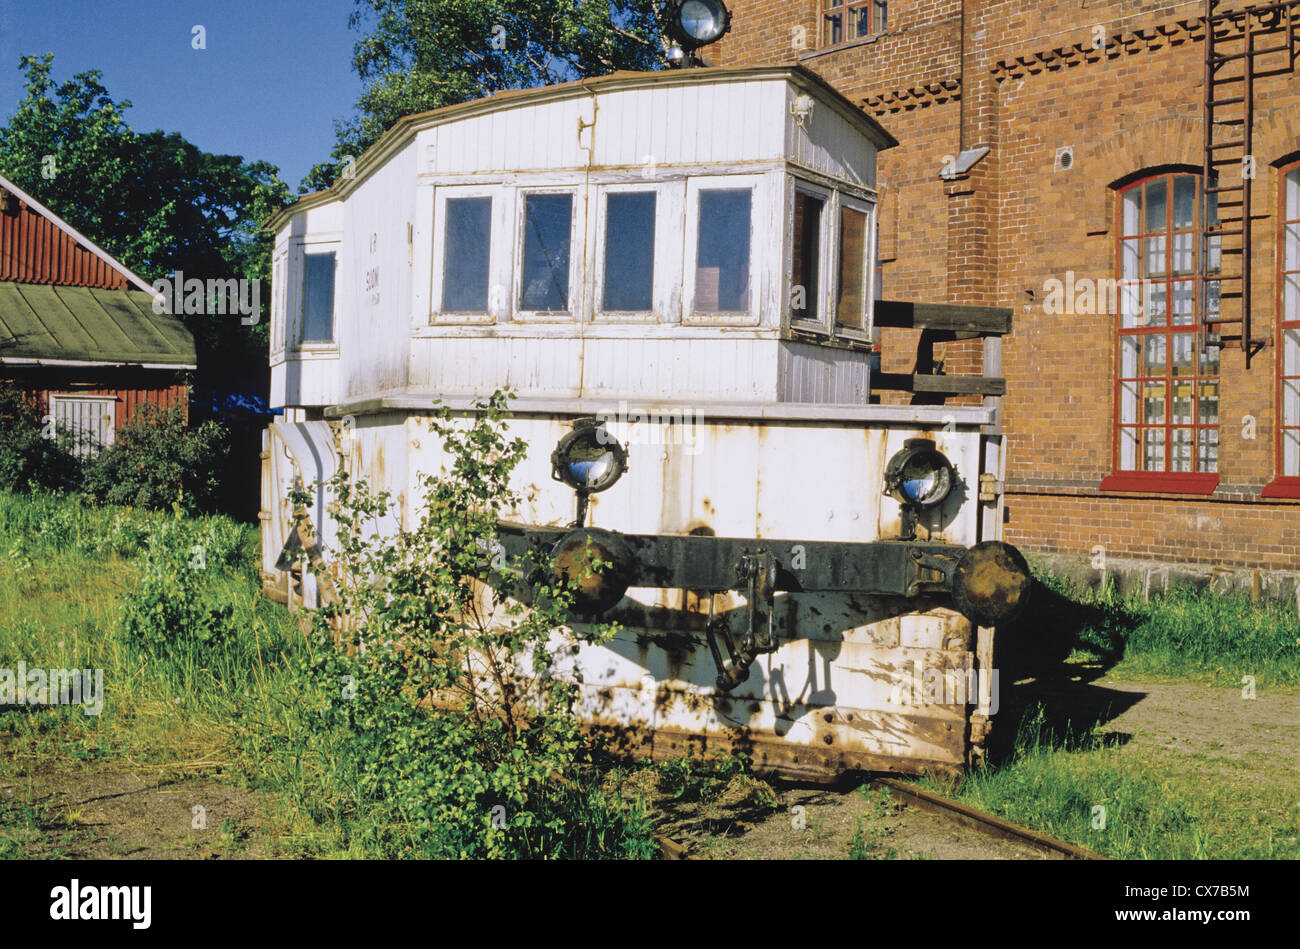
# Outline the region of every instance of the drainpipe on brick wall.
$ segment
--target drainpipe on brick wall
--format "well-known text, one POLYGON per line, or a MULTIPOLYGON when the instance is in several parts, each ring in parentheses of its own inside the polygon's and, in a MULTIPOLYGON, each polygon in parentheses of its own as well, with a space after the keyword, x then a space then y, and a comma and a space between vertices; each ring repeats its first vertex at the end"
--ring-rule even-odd
POLYGON ((965 135, 966 79, 966 48, 965 39, 966 5, 967 0, 961 0, 959 32, 959 55, 960 59, 959 92, 959 136, 958 153, 964 151, 966 146, 965 135))

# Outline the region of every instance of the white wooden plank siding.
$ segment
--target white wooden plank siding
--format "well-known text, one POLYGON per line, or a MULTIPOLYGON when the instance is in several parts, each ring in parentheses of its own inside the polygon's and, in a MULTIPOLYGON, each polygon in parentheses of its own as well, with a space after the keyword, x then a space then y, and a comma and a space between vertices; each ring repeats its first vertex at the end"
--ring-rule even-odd
POLYGON ((276 404, 306 407, 355 404, 406 392, 485 392, 510 383, 523 396, 630 396, 865 404, 866 354, 838 348, 816 356, 788 337, 792 211, 786 192, 792 176, 813 175, 819 184, 874 205, 874 149, 886 140, 830 92, 796 69, 707 70, 717 78, 678 72, 647 77, 631 76, 515 95, 497 106, 436 112, 412 125, 406 140, 387 143, 382 161, 360 160, 335 190, 283 215, 277 226, 273 299, 272 392, 276 404), (750 313, 697 313, 693 293, 700 190, 751 187, 750 313), (653 309, 643 314, 603 314, 604 201, 616 188, 651 188, 657 193, 653 309), (572 194, 573 232, 568 313, 520 313, 523 192, 538 188, 572 194), (441 313, 446 199, 458 195, 492 198, 489 308, 481 314, 441 313), (303 255, 308 251, 336 251, 335 341, 300 347, 303 255), (669 329, 667 338, 641 332, 603 333, 594 324, 648 323, 669 329), (788 108, 803 93, 817 100, 811 121, 799 128, 788 108), (555 328, 556 334, 535 332, 539 322, 555 328))

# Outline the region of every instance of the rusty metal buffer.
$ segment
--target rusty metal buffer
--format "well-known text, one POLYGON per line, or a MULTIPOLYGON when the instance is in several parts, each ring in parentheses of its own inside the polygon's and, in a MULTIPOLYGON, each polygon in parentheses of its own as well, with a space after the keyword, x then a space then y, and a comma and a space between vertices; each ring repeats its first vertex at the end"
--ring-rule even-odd
MULTIPOLYGON (((502 551, 516 563, 536 554, 574 587, 574 611, 590 619, 613 609, 630 587, 684 588, 710 594, 735 590, 745 598, 747 612, 741 635, 734 635, 728 622, 710 613, 705 635, 717 670, 716 688, 728 693, 747 679, 754 659, 777 648, 773 605, 776 592, 841 593, 909 597, 949 595, 956 609, 978 626, 993 627, 1013 619, 1025 606, 1032 582, 1026 559, 1015 547, 1000 541, 985 541, 970 547, 918 540, 914 526, 921 510, 941 504, 960 480, 953 465, 930 439, 913 438, 887 462, 882 491, 899 502, 903 514, 900 537, 864 543, 719 537, 703 535, 627 534, 587 525, 590 495, 611 489, 629 467, 628 452, 596 418, 580 418, 558 444, 551 458, 552 476, 576 492, 576 518, 568 527, 537 527, 502 521, 497 528, 502 551)), ((535 575, 523 578, 530 585, 543 578, 535 575)))

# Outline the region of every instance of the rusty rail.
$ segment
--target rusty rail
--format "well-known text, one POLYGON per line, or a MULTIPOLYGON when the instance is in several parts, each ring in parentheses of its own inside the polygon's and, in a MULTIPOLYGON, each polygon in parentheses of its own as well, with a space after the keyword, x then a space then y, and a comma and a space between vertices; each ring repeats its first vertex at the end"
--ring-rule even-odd
MULTIPOLYGON (((896 778, 880 777, 869 782, 871 786, 888 788, 892 793, 905 799, 904 803, 976 830, 988 836, 1022 844, 1044 852, 1075 860, 1106 860, 1110 859, 1093 851, 1032 830, 916 787, 896 778)), ((656 833, 653 838, 659 847, 662 860, 699 860, 683 845, 662 834, 656 833)))
POLYGON ((1040 833, 916 787, 898 779, 881 777, 872 781, 871 785, 887 787, 893 794, 902 796, 912 806, 944 817, 993 837, 1021 843, 1042 851, 1063 855, 1068 859, 1091 860, 1109 859, 1092 851, 1040 833))
POLYGON ((655 833, 653 837, 660 850, 661 858, 665 860, 694 860, 699 859, 691 854, 687 848, 663 834, 655 833))

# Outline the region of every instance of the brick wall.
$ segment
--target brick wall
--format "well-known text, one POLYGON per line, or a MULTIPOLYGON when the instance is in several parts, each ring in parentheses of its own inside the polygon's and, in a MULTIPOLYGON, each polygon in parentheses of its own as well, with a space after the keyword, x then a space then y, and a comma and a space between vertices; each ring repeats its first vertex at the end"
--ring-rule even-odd
MULTIPOLYGON (((1084 555, 1100 543, 1111 556, 1286 569, 1300 560, 1300 502, 1260 498, 1260 490, 1275 476, 1276 345, 1255 353, 1248 371, 1237 343, 1221 351, 1219 487, 1212 497, 1099 490, 1112 468, 1116 334, 1113 314, 1048 314, 1042 306, 1048 279, 1116 277, 1115 188, 1146 171, 1201 167, 1204 52, 1201 4, 1137 0, 1081 5, 1075 0, 891 1, 886 34, 820 50, 817 0, 734 0, 732 33, 707 55, 721 64, 798 60, 823 76, 887 127, 902 143, 880 157, 882 263, 886 298, 1011 306, 1016 330, 1005 342, 1003 369, 1010 391, 1004 403, 1008 456, 1007 539, 1028 549, 1084 555), (944 183, 937 174, 946 157, 982 144, 993 150, 962 180, 944 183), (1056 151, 1068 145, 1074 151, 1071 168, 1059 168, 1056 151)), ((1253 334, 1274 341, 1278 165, 1300 155, 1300 73, 1257 80, 1254 132, 1258 174, 1254 189, 1253 334)), ((915 360, 915 334, 886 331, 883 370, 906 372, 915 360)), ((950 372, 979 372, 982 352, 977 342, 950 344, 939 355, 950 372)))

